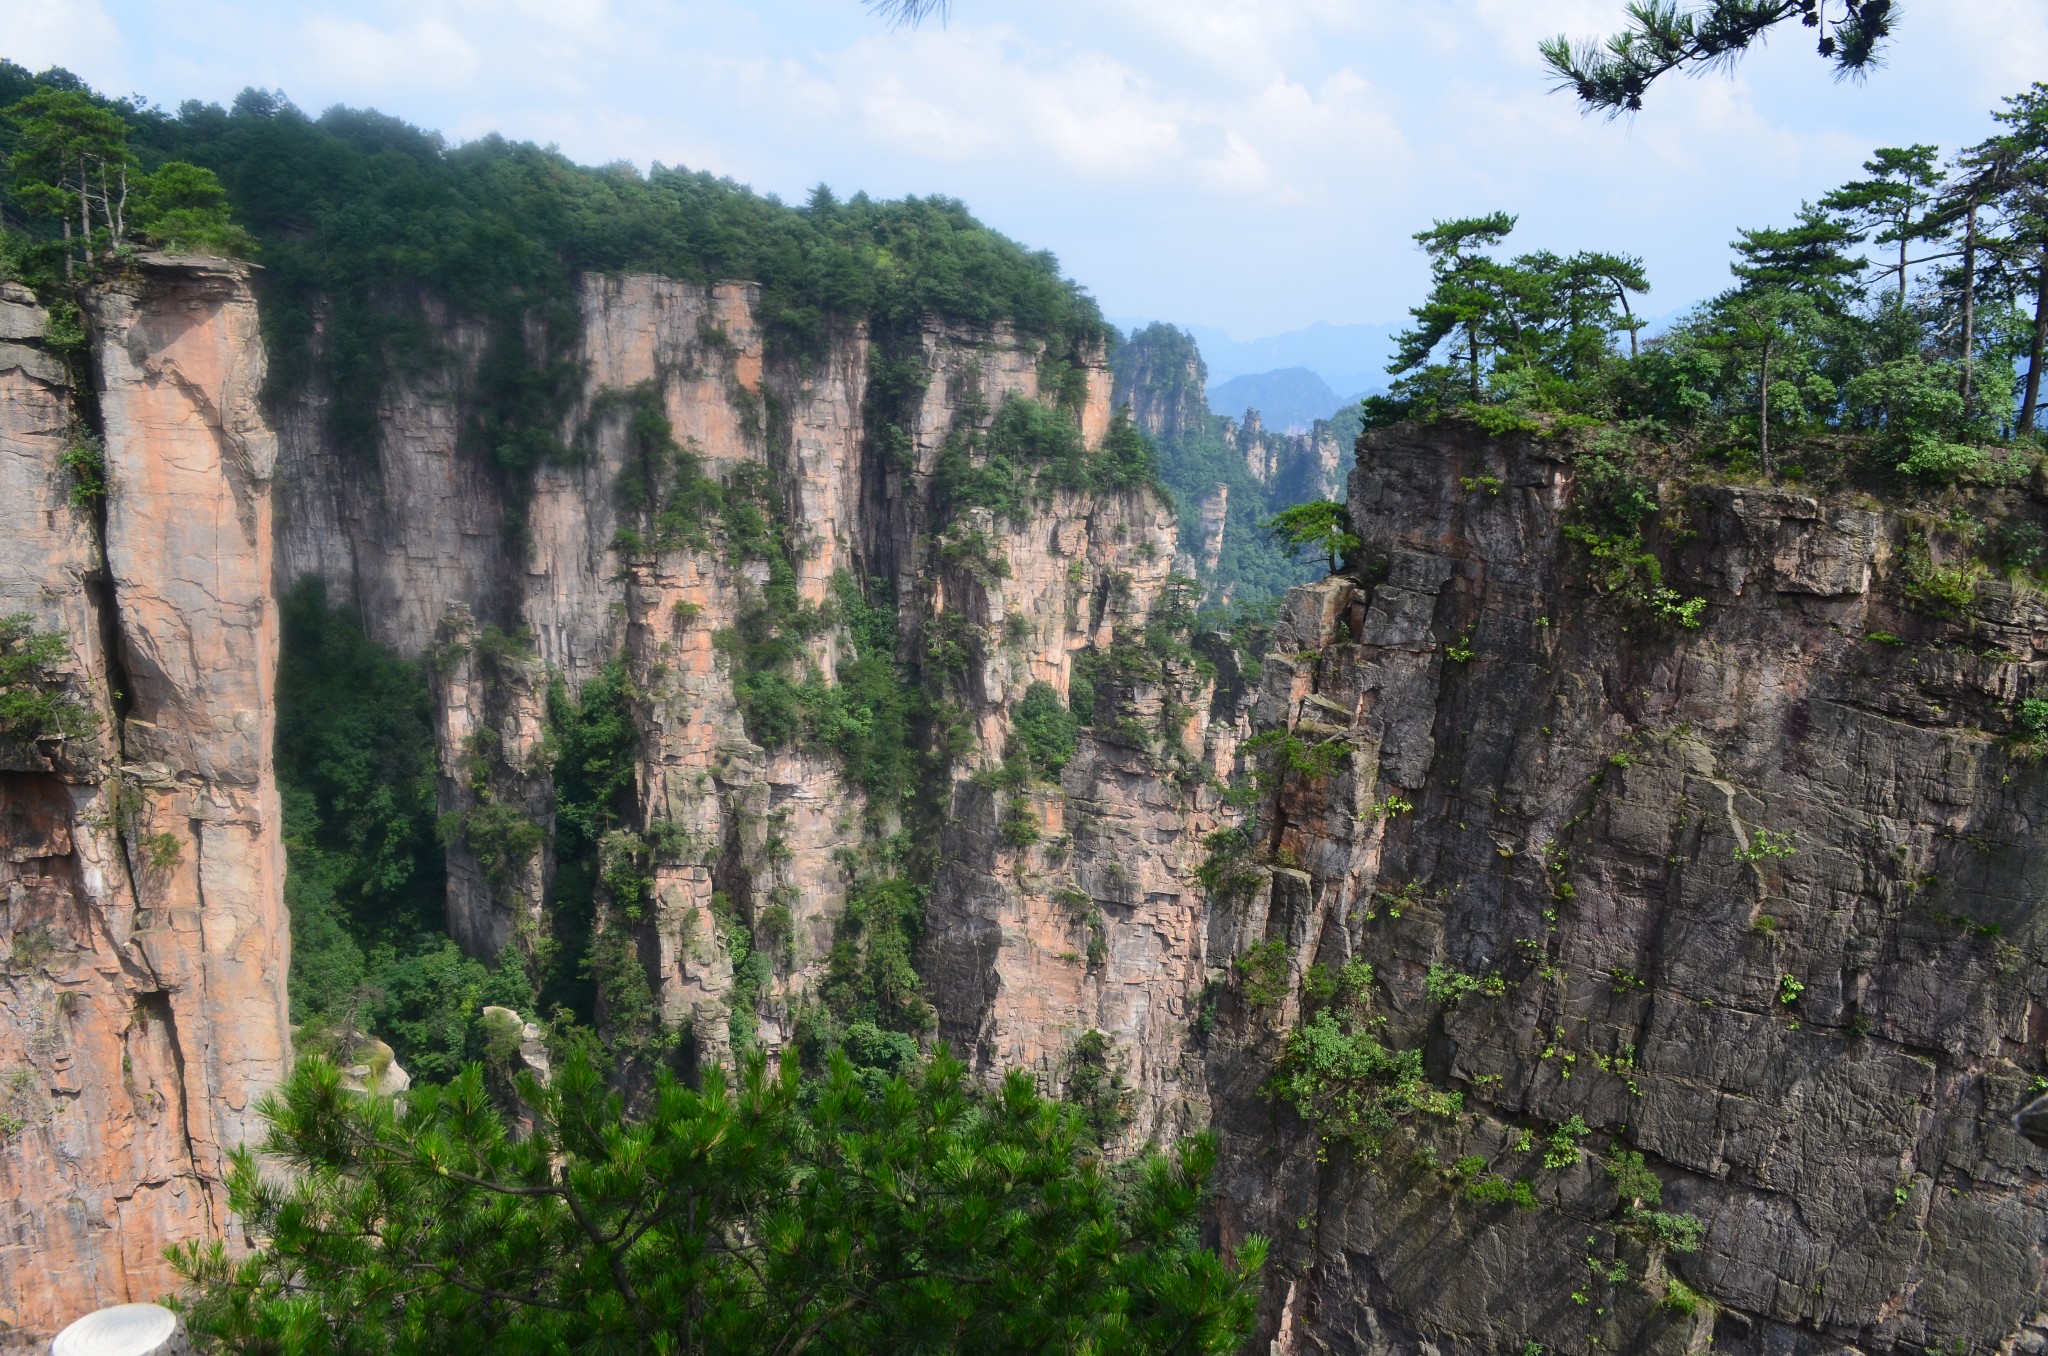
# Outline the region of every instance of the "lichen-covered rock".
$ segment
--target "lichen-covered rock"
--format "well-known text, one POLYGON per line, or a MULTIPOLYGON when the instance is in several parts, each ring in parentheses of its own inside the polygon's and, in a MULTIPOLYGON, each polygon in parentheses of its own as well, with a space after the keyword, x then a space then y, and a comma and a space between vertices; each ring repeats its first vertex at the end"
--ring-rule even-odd
POLYGON ((2048 1155, 2011 1124, 2041 1078, 2048 1023, 2048 882, 2038 827, 2048 810, 2048 772, 2004 743, 2012 701, 2046 676, 2039 598, 1987 588, 1969 615, 1945 622, 1907 609, 1899 524, 1879 512, 1768 489, 1665 487, 1679 590, 1708 599, 1701 627, 1663 626, 1590 587, 1583 554, 1563 538, 1573 469, 1551 445, 1447 423, 1368 436, 1351 482, 1350 509, 1369 571, 1290 594, 1281 629, 1295 656, 1268 661, 1259 722, 1356 745, 1328 778, 1291 777, 1258 818, 1263 847, 1300 868, 1212 908, 1212 947, 1230 954, 1278 938, 1297 981, 1310 963, 1370 962, 1386 1042, 1423 1051, 1431 1079, 1464 1095, 1464 1116, 1414 1121, 1376 1158, 1317 1144, 1296 1113, 1262 1094, 1296 1001, 1259 1013, 1234 999, 1210 1070, 1223 1137, 1226 1233, 1258 1228, 1279 1240, 1269 1323, 1286 1351, 1633 1351, 1794 1353, 2030 1350, 2040 1341, 2048 1155), (1673 1247, 1617 1195, 1601 1154, 1638 1151, 1661 1183, 1662 1210, 1704 1225, 1696 1252, 1673 1247), (1475 1173, 1530 1183, 1530 1208, 1471 1196, 1475 1173))

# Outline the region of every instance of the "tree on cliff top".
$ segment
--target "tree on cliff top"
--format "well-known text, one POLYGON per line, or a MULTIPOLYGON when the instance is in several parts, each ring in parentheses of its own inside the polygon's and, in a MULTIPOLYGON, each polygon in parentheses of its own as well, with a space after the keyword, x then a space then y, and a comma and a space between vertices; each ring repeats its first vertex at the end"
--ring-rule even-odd
POLYGON ((74 277, 77 263, 91 263, 96 247, 117 250, 134 237, 172 250, 239 255, 253 253, 253 240, 230 221, 226 192, 212 171, 181 161, 167 161, 145 175, 129 144, 132 127, 121 109, 80 88, 43 84, 0 112, 0 127, 11 127, 14 149, 7 159, 13 199, 32 217, 47 218, 61 231, 64 276, 74 277))
POLYGON ((1270 537, 1297 558, 1304 550, 1325 554, 1330 573, 1335 573, 1342 558, 1361 547, 1361 539, 1353 534, 1345 506, 1334 501, 1318 500, 1293 506, 1282 511, 1262 525, 1270 537))
POLYGON ((1642 108, 1642 96, 1652 82, 1676 69, 1698 71, 1730 67, 1752 46, 1763 41, 1771 30, 1795 19, 1817 34, 1817 54, 1835 67, 1837 78, 1859 78, 1881 62, 1882 49, 1892 36, 1902 8, 1892 0, 1713 0, 1701 9, 1682 10, 1677 0, 1634 0, 1628 6, 1629 26, 1602 42, 1558 36, 1540 44, 1541 55, 1557 76, 1556 88, 1573 90, 1587 110, 1613 115, 1642 108))
POLYGON ((645 1117, 630 1121, 590 1065, 572 1056, 549 1087, 521 1080, 535 1128, 515 1137, 473 1066, 448 1087, 416 1087, 401 1103, 346 1093, 333 1066, 306 1059, 267 1104, 269 1173, 249 1150, 238 1151, 229 1184, 232 1207, 265 1246, 247 1258, 188 1243, 173 1258, 191 1283, 190 1326, 240 1353, 445 1355, 569 1351, 711 1353, 1232 1353, 1250 1332, 1265 1242, 1252 1237, 1229 1259, 1196 1242, 1196 1224, 1215 1150, 1205 1137, 1113 1170, 1094 1158, 1080 1112, 1044 1098, 1022 1073, 985 1093, 943 1052, 901 1077, 865 1080, 843 1057, 814 1085, 755 1054, 733 1079, 714 1068, 696 1091, 662 1075, 645 1117))

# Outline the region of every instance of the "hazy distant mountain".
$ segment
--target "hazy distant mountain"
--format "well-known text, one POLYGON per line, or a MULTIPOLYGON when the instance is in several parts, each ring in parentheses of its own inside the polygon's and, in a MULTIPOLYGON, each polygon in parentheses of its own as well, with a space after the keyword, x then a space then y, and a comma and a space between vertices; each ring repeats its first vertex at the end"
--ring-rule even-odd
POLYGON ((1258 409, 1265 428, 1278 432, 1306 432, 1316 420, 1329 418, 1345 402, 1317 372, 1304 367, 1292 367, 1210 383, 1207 393, 1210 409, 1237 418, 1247 409, 1258 409))
MULTIPOLYGON (((1213 384, 1237 377, 1288 368, 1305 368, 1313 372, 1342 397, 1384 390, 1390 380, 1384 368, 1395 347, 1393 338, 1405 324, 1318 324, 1268 337, 1238 341, 1219 328, 1199 325, 1182 326, 1198 341, 1213 384)), ((1138 327, 1134 322, 1118 321, 1126 333, 1138 327)))

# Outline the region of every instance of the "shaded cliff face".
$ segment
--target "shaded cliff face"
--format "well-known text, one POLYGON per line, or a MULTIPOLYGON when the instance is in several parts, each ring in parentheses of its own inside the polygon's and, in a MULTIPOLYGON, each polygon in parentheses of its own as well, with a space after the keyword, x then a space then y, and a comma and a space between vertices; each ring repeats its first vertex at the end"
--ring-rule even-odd
MULTIPOLYGON (((701 1057, 723 1057, 735 1023, 779 1047, 843 949, 861 944, 846 901, 875 875, 899 808, 875 804, 832 749, 748 728, 745 661, 732 638, 758 626, 764 597, 816 612, 798 666, 830 685, 855 652, 842 589, 865 592, 953 738, 942 781, 924 792, 938 825, 921 963, 936 1030, 987 1068, 1025 1066, 1057 1085, 1076 1039, 1094 1029, 1109 1036, 1108 1063, 1139 1089, 1131 1135, 1192 1118, 1203 1096, 1183 1053, 1203 967, 1199 899, 1185 881, 1219 807, 1188 768, 1228 760, 1240 719, 1233 708, 1212 733, 1207 678, 1184 657, 1168 656, 1102 699, 1119 736, 1084 735, 1063 776, 995 790, 1019 704, 1037 683, 1066 703, 1076 654, 1136 641, 1168 592, 1176 524, 1151 489, 1049 489, 1016 516, 948 501, 949 449, 979 447, 1012 399, 1055 405, 1039 347, 1007 331, 930 326, 885 348, 854 329, 804 360, 770 353, 754 287, 631 276, 585 279, 580 296, 585 391, 571 420, 581 460, 539 470, 517 535, 506 527, 505 486, 460 445, 461 374, 422 373, 382 411, 379 465, 348 461, 326 442, 316 392, 285 414, 277 585, 318 573, 334 596, 355 598, 380 642, 433 660, 444 810, 457 821, 489 802, 551 828, 545 689, 558 677, 571 697, 620 660, 638 737, 627 831, 645 838, 649 908, 629 920, 599 890, 600 927, 624 927, 666 1023, 690 1031, 701 1057), (762 509, 787 542, 786 557, 751 556, 717 514, 662 516, 688 496, 650 483, 643 434, 652 418, 703 480, 765 486, 762 509)), ((551 859, 543 844, 489 872, 461 833, 450 840, 450 931, 474 955, 533 948, 549 929, 551 859)), ((1083 354, 1085 383, 1067 412, 1092 453, 1110 430, 1107 371, 1083 354)))
POLYGON ((27 614, 35 631, 62 637, 64 698, 90 717, 92 734, 17 749, 0 769, 5 957, 0 999, 0 1323, 46 1331, 100 1305, 158 1297, 173 1285, 160 1251, 171 1242, 221 1236, 230 1226, 220 1185, 226 1152, 254 1134, 253 1104, 281 1075, 288 1051, 284 996, 289 946, 280 897, 282 863, 271 751, 276 634, 270 591, 269 483, 277 445, 256 404, 264 366, 245 272, 212 262, 149 258, 89 297, 91 391, 81 392, 44 340, 50 319, 18 288, 0 295, 0 615, 27 614), (105 501, 76 496, 60 455, 81 445, 91 406, 104 433, 105 501))
POLYGON ((2041 1084, 2045 1018, 2039 824, 2048 807, 2048 772, 2007 745, 2013 701, 2035 689, 2048 614, 2038 594, 1990 581, 1951 619, 1907 606, 1918 564, 1904 523, 1877 511, 1778 490, 1667 484, 1663 541, 1675 586, 1709 600, 1700 629, 1661 628, 1590 588, 1584 553, 1559 534, 1573 514, 1571 462, 1547 444, 1445 424, 1370 435, 1350 484, 1350 510, 1368 569, 1291 593, 1260 697, 1258 722, 1333 747, 1328 778, 1290 777, 1259 812, 1260 867, 1209 915, 1212 954, 1278 942, 1287 995, 1258 1010, 1234 987, 1210 1067, 1225 1155, 1226 1233, 1258 1228, 1279 1240, 1268 1321, 1285 1351, 1697 1351, 1780 1353, 2041 1350, 2044 1151, 2017 1137, 2007 1118, 2041 1084), (1430 1081, 1464 1094, 1463 1115, 1406 1119, 1375 1158, 1330 1145, 1261 1091, 1302 1011, 1309 965, 1372 964, 1371 1002, 1387 1047, 1421 1050, 1430 1081), (1523 1207, 1472 1186, 1487 1177, 1530 1184, 1523 1207), (1607 1170, 1637 1151, 1659 1185, 1607 1170), (1696 1251, 1683 1251, 1686 1214, 1705 1225, 1696 1251))

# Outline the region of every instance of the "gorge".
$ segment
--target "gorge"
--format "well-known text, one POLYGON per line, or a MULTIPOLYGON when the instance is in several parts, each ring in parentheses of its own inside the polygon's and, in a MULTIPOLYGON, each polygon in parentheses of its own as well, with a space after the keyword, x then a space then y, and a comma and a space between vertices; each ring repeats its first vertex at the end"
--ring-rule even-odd
MULTIPOLYGON (((1254 1343, 1279 1352, 2009 1353, 2046 1351, 2044 1154, 2009 1118, 2048 1083, 2043 730, 2025 716, 2048 657, 2048 602, 2031 577, 1972 565, 1982 525, 2041 533, 2048 497, 2038 466, 1907 495, 1811 459, 1810 482, 1700 460, 1631 421, 1454 409, 1288 437, 1209 414, 1198 353, 1172 331, 1110 334, 1072 283, 942 203, 829 235, 836 202, 786 209, 678 172, 604 192, 692 194, 800 243, 661 266, 527 227, 533 271, 511 281, 320 275, 298 247, 311 210, 259 228, 261 264, 136 249, 70 289, 0 281, 0 672, 40 723, 1 727, 0 1323, 36 1339, 88 1309, 177 1291, 166 1244, 241 1234, 222 1184, 297 1049, 358 1061, 372 1090, 483 1056, 544 1068, 547 1038, 604 1040, 628 1089, 658 1066, 693 1076, 757 1047, 813 1061, 842 1046, 885 1073, 942 1041, 987 1082, 1015 1069, 1085 1108, 1110 1159, 1214 1128, 1213 1239, 1271 1238, 1254 1343), (422 941, 357 917, 314 855, 345 807, 303 711, 306 619, 358 636, 416 700, 421 795, 412 854, 446 935, 422 941), (1353 534, 1335 572, 1297 567, 1254 538, 1273 506, 1339 498, 1353 534), (452 938, 467 977, 444 1013, 356 1001, 355 988, 452 938), (1284 568, 1303 574, 1269 616, 1201 609, 1284 568), (511 1055, 491 1011, 517 1011, 511 1055)), ((230 139, 301 136, 302 114, 252 103, 156 132, 247 176, 230 139)), ((502 143, 456 164, 506 180, 553 163, 502 143)), ((410 137, 339 120, 320 134, 434 162, 410 137)))

